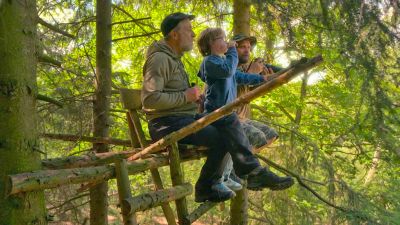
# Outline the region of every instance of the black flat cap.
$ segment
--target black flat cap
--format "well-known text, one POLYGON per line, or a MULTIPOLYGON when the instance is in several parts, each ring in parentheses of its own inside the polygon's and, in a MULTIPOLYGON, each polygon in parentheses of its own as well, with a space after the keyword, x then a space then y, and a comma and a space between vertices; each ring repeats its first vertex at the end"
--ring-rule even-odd
POLYGON ((168 16, 165 17, 161 24, 161 30, 164 37, 168 35, 172 29, 173 29, 177 26, 180 21, 187 19, 191 20, 195 18, 195 16, 194 15, 190 15, 179 12, 168 15, 168 16))
POLYGON ((257 41, 256 37, 252 36, 248 36, 244 34, 237 34, 232 37, 232 41, 234 41, 239 42, 245 40, 249 40, 251 46, 254 47, 256 45, 257 41))

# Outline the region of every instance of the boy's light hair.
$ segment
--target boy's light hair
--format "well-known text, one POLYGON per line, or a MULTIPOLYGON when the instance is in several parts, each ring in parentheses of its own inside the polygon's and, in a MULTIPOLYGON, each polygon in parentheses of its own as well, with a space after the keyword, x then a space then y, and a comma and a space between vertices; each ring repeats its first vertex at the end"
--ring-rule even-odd
POLYGON ((207 28, 201 32, 197 42, 198 47, 202 56, 206 56, 211 54, 211 42, 215 40, 218 36, 220 36, 224 34, 224 31, 220 28, 207 28))

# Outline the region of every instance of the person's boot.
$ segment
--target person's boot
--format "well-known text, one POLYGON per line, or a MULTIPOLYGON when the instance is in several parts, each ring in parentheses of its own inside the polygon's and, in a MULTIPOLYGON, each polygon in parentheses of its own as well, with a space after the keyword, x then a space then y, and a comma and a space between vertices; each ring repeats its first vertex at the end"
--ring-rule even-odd
POLYGON ((281 177, 264 167, 261 167, 247 176, 247 188, 251 190, 262 190, 260 189, 268 188, 272 190, 282 190, 286 189, 290 187, 294 184, 294 182, 293 178, 288 176, 284 177, 281 177))
POLYGON ((228 200, 232 198, 236 195, 232 190, 227 187, 221 182, 217 182, 210 187, 205 187, 205 186, 198 183, 196 183, 195 192, 195 202, 203 202, 207 201, 216 202, 222 202, 228 200))

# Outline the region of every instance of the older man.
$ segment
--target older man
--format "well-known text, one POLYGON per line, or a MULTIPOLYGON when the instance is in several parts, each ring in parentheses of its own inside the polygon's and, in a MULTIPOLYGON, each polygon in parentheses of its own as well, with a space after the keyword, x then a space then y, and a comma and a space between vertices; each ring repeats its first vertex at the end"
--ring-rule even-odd
MULTIPOLYGON (((149 47, 146 57, 146 61, 143 69, 144 79, 142 89, 142 98, 143 108, 149 121, 149 131, 153 140, 157 140, 170 133, 180 129, 194 122, 197 108, 196 102, 200 96, 200 91, 198 87, 190 87, 189 78, 181 61, 183 54, 193 48, 193 40, 195 36, 190 23, 194 16, 181 13, 174 13, 165 17, 161 25, 161 31, 164 36, 162 40, 155 42, 149 47)), ((258 189, 266 188, 279 189, 294 182, 291 178, 282 178, 262 167, 256 158, 248 148, 249 144, 246 137, 236 140, 232 140, 220 134, 216 128, 210 125, 178 142, 184 144, 205 145, 210 148, 207 158, 195 187, 195 201, 200 202, 208 201, 221 202, 233 197, 233 193, 218 182, 222 174, 222 164, 224 156, 229 152, 232 156, 235 171, 238 176, 247 177, 248 183, 258 189), (233 148, 232 143, 237 143, 233 148)), ((233 130, 239 124, 232 124, 233 130)))

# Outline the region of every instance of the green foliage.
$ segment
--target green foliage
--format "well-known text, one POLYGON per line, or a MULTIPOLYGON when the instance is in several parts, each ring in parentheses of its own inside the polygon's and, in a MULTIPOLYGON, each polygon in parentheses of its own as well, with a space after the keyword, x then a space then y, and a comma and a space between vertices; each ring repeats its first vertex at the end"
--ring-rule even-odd
MULTIPOLYGON (((250 192, 250 215, 263 221, 251 219, 252 224, 400 224, 400 194, 397 190, 400 184, 399 175, 400 146, 399 75, 400 71, 399 50, 398 4, 393 1, 349 1, 321 0, 253 1, 251 18, 252 34, 258 38, 258 44, 253 53, 254 56, 262 56, 272 63, 285 67, 289 65, 289 61, 321 54, 324 58, 324 64, 308 72, 307 79, 298 79, 252 102, 263 110, 253 109, 253 118, 267 123, 279 131, 280 138, 273 148, 268 148, 263 154, 301 176, 317 182, 305 181, 323 197, 334 204, 350 210, 345 212, 332 208, 298 185, 287 191, 279 193, 264 191, 262 196, 250 192), (371 183, 365 183, 366 175, 372 167, 375 151, 382 151, 371 183), (308 80, 303 96, 301 90, 303 80, 308 80)), ((92 129, 92 106, 95 74, 95 4, 91 1, 56 1, 40 0, 38 4, 40 17, 74 35, 75 39, 68 38, 39 25, 40 51, 63 63, 61 67, 46 63, 38 64, 38 88, 40 93, 61 101, 65 107, 61 108, 48 103, 40 102, 38 109, 40 117, 39 126, 41 132, 56 133, 66 133, 90 136, 92 129)), ((147 47, 154 41, 162 38, 158 28, 164 16, 176 10, 197 15, 192 24, 197 35, 207 26, 221 26, 232 36, 232 1, 169 1, 119 0, 113 2, 113 40, 112 58, 114 91, 119 87, 141 88, 142 70, 147 47)), ((43 139, 41 147, 51 157, 85 153, 91 149, 91 144, 58 142, 43 139)), ((128 139, 128 130, 118 95, 112 95, 110 134, 113 138, 128 139)), ((196 48, 182 58, 192 82, 203 85, 196 75, 202 59, 196 48)), ((202 161, 185 166, 186 178, 195 184, 202 161)), ((148 174, 131 178, 136 190, 149 190, 150 180, 148 174)), ((213 209, 203 221, 218 220, 219 216, 229 214, 213 209)), ((168 180, 168 171, 162 170, 162 176, 168 180)), ((111 146, 112 150, 118 151, 124 148, 111 146)), ((116 190, 115 185, 111 185, 111 192, 116 190)))

